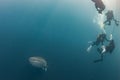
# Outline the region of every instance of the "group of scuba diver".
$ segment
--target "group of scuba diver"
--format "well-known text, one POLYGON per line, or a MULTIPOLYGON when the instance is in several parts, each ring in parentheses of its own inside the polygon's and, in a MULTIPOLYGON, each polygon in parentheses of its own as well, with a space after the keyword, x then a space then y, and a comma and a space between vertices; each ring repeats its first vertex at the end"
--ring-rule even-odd
MULTIPOLYGON (((115 48, 115 42, 113 38, 112 34, 111 32, 110 37, 108 40, 107 37, 106 32, 101 32, 103 33, 99 34, 95 41, 91 41, 90 44, 90 45, 87 49, 88 53, 90 51, 93 46, 97 46, 98 48, 97 47, 97 52, 100 54, 101 58, 97 60, 94 61, 94 63, 100 62, 103 61, 103 58, 106 53, 111 53, 109 54, 113 53, 113 52, 115 48), (104 44, 107 42, 107 45, 104 44)), ((114 17, 113 11, 112 10, 108 10, 106 14, 105 13, 106 19, 103 23, 105 25, 106 25, 110 26, 111 24, 112 19, 114 22, 115 20, 115 25, 118 26, 119 26, 119 21, 117 21, 114 17)), ((101 13, 102 15, 103 10, 104 12, 105 7, 104 2, 103 4, 102 0, 91 0, 95 3, 95 7, 100 15, 101 13)))
MULTIPOLYGON (((115 23, 117 27, 119 24, 118 25, 119 21, 118 21, 114 18, 113 11, 114 10, 108 10, 106 14, 105 13, 106 17, 106 21, 104 21, 104 24, 108 25, 112 25, 111 24, 112 19, 115 23)), ((105 6, 102 0, 91 0, 95 3, 95 7, 99 14, 103 14, 101 13, 105 10, 105 6)))

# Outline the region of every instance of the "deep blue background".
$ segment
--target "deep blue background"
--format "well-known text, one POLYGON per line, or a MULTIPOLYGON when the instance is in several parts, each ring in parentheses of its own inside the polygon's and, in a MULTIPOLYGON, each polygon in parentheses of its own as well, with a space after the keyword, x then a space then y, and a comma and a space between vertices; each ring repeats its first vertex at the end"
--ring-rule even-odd
POLYGON ((93 17, 94 17, 96 13, 96 8, 95 10, 94 5, 91 1, 65 0, 28 0, 30 1, 24 0, 18 1, 14 0, 8 1, 10 0, 3 0, 5 1, 0 1, 0 80, 119 80, 120 78, 120 65, 119 61, 120 61, 119 55, 120 57, 119 50, 119 41, 120 39, 118 35, 119 33, 120 35, 119 30, 120 28, 115 29, 116 31, 113 35, 117 44, 116 43, 116 48, 113 54, 107 54, 105 57, 104 61, 100 63, 94 64, 93 61, 94 60, 99 58, 99 54, 97 53, 96 48, 93 48, 91 52, 87 54, 86 50, 89 45, 88 46, 88 41, 93 40, 95 40, 96 36, 101 32, 98 25, 93 23, 93 17), (46 72, 42 71, 39 69, 33 67, 29 64, 28 59, 28 58, 32 56, 40 56, 46 59, 48 63, 48 71, 46 72))

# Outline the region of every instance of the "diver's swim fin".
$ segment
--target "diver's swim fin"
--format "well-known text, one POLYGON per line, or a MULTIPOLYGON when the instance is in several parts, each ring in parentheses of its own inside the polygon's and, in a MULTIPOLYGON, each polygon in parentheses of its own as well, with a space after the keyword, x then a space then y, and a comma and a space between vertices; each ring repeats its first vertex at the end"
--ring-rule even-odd
POLYGON ((101 59, 97 59, 99 60, 95 60, 94 63, 102 62, 104 60, 101 59))
POLYGON ((92 45, 91 45, 87 48, 87 52, 90 52, 92 48, 92 45))

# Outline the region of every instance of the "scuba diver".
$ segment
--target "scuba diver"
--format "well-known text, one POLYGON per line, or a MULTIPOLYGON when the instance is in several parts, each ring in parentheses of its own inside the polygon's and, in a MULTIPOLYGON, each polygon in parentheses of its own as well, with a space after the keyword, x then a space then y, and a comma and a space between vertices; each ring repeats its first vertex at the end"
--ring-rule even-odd
POLYGON ((119 21, 117 21, 114 17, 113 11, 111 10, 110 10, 105 14, 106 16, 106 21, 104 21, 104 24, 111 25, 111 22, 112 20, 115 21, 116 26, 120 25, 119 24, 118 25, 119 21))
POLYGON ((101 1, 103 0, 92 0, 95 4, 95 8, 97 9, 98 13, 102 14, 102 12, 105 8, 105 6, 103 2, 101 1))
POLYGON ((96 40, 96 41, 91 42, 92 44, 87 48, 87 52, 89 52, 94 45, 98 46, 101 42, 102 46, 105 40, 108 41, 107 37, 106 39, 106 34, 104 33, 100 33, 102 34, 99 34, 96 40))
POLYGON ((101 46, 102 47, 97 49, 97 50, 100 54, 101 55, 101 59, 95 60, 94 63, 96 63, 102 61, 103 61, 103 57, 105 54, 106 53, 110 53, 111 54, 115 48, 115 44, 113 38, 112 40, 112 35, 110 35, 110 38, 109 43, 106 47, 105 45, 101 46))

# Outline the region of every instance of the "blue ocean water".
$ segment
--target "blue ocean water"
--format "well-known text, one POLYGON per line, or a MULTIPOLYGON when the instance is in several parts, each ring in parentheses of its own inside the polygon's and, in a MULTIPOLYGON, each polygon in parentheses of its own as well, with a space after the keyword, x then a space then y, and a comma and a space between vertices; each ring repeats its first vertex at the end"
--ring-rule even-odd
POLYGON ((116 48, 113 54, 107 54, 103 62, 97 63, 98 64, 93 63, 93 60, 97 59, 100 57, 95 48, 89 53, 86 52, 86 50, 89 45, 88 46, 88 41, 93 40, 95 40, 96 36, 101 32, 98 25, 94 23, 93 22, 93 17, 94 17, 96 13, 96 9, 95 9, 93 4, 91 1, 65 0, 25 0, 17 1, 13 0, 9 1, 10 0, 8 0, 0 1, 0 57, 0 80, 119 80, 120 71, 119 66, 120 68, 119 47, 119 41, 120 39, 118 35, 119 33, 119 27, 116 29, 115 27, 116 32, 113 35, 115 39, 116 44, 116 48), (34 67, 29 63, 28 58, 32 56, 40 56, 46 59, 48 63, 48 71, 46 72, 34 67))

